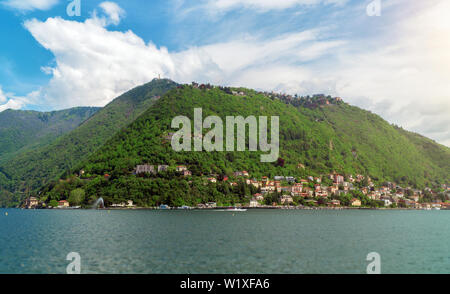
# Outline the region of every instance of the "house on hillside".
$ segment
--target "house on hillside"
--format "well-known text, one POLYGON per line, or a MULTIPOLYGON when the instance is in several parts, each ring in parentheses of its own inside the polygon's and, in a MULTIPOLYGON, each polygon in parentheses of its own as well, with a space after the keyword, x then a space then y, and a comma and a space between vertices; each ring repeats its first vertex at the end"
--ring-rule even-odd
POLYGON ((254 199, 250 200, 250 202, 249 207, 254 208, 258 207, 260 206, 259 202, 255 199, 254 199))
POLYGON ((137 165, 135 169, 134 174, 136 174, 137 175, 146 173, 147 174, 155 174, 155 167, 152 165, 144 164, 146 165, 137 165))
POLYGON ((353 198, 351 201, 351 206, 356 207, 360 207, 361 205, 361 201, 359 199, 353 198))
POLYGON ((69 202, 65 200, 60 200, 62 201, 58 201, 58 208, 65 208, 70 207, 70 203, 69 202))
POLYGON ((410 199, 414 201, 414 202, 418 202, 419 200, 419 196, 418 195, 414 195, 407 198, 409 198, 410 199))
POLYGON ((25 208, 29 209, 33 209, 37 207, 39 203, 38 199, 35 197, 30 197, 26 199, 25 204, 25 208))
POLYGON ((261 187, 261 193, 264 194, 265 194, 269 193, 270 189, 269 191, 269 187, 265 186, 261 187))
POLYGON ((288 176, 284 179, 290 183, 292 183, 296 181, 296 178, 291 176, 288 176))
POLYGON ((259 188, 260 186, 260 181, 259 183, 256 179, 252 179, 254 180, 251 180, 251 186, 252 184, 255 188, 259 188))
POLYGON ((289 204, 293 203, 293 199, 292 196, 288 195, 283 195, 280 200, 281 204, 289 204))
POLYGON ((277 190, 276 189, 275 182, 273 181, 268 181, 267 186, 269 190, 269 191, 273 192, 277 190))
POLYGON ((192 172, 188 170, 186 170, 182 172, 182 174, 185 178, 186 177, 192 176, 192 172))
POLYGON ((260 201, 264 200, 264 198, 262 194, 261 193, 257 193, 253 195, 254 199, 258 200, 256 201, 260 201))
POLYGON ((166 172, 168 170, 169 166, 167 165, 158 165, 158 172, 166 172))
POLYGON ((295 183, 292 187, 292 192, 295 193, 301 193, 302 191, 302 187, 304 186, 300 183, 295 183))
POLYGON ((246 171, 237 171, 233 173, 233 176, 236 177, 249 177, 249 173, 246 171))
POLYGON ((337 207, 335 206, 340 206, 340 201, 335 199, 333 200, 331 200, 328 204, 328 206, 332 206, 337 207))
POLYGON ((187 167, 183 165, 179 165, 181 166, 177 166, 176 169, 177 172, 182 172, 187 170, 187 167))
POLYGON ((345 183, 344 182, 344 176, 339 174, 335 174, 334 173, 333 178, 334 183, 341 184, 345 183))
POLYGON ((321 185, 317 184, 315 185, 314 186, 315 192, 317 192, 321 191, 321 185))
POLYGON ((332 194, 336 195, 339 189, 338 188, 334 186, 330 186, 329 188, 328 186, 328 191, 332 194))
POLYGON ((325 190, 318 190, 320 191, 316 191, 315 194, 316 197, 320 197, 327 198, 328 196, 328 192, 325 190))

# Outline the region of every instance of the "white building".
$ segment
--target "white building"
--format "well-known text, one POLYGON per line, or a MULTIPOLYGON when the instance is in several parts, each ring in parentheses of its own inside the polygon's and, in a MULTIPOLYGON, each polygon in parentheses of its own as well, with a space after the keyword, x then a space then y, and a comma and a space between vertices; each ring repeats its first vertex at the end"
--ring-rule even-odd
POLYGON ((259 207, 259 202, 255 199, 254 199, 250 200, 249 208, 250 207, 254 207, 252 208, 259 207))

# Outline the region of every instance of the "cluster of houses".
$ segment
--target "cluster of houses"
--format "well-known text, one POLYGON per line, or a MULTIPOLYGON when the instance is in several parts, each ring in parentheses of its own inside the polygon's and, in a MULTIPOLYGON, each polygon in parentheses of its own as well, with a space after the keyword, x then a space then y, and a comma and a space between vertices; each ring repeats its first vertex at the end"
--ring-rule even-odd
MULTIPOLYGON (((323 185, 321 177, 314 177, 310 176, 306 179, 298 179, 292 176, 275 176, 272 180, 265 176, 261 180, 253 179, 246 179, 245 181, 248 185, 252 185, 260 191, 254 195, 250 202, 250 207, 256 207, 260 206, 266 195, 272 193, 276 192, 281 194, 280 201, 282 205, 288 205, 294 203, 294 197, 299 197, 309 199, 305 202, 317 203, 317 198, 327 198, 333 195, 339 195, 342 193, 347 193, 350 189, 354 189, 352 183, 345 182, 343 176, 338 174, 333 174, 329 177, 334 180, 332 186, 323 185)), ((340 206, 340 201, 335 199, 328 202, 329 206, 340 206)), ((361 206, 361 200, 354 198, 351 203, 352 206, 361 206)))
MULTIPOLYGON (((302 106, 311 108, 328 105, 334 104, 338 104, 343 101, 341 97, 333 97, 322 94, 316 94, 312 96, 300 96, 296 94, 294 95, 282 93, 270 92, 265 91, 263 92, 261 91, 256 94, 261 94, 273 100, 275 99, 280 100, 288 104, 292 104, 295 106, 303 105, 302 106)), ((220 86, 216 86, 209 84, 200 84, 196 82, 192 82, 190 86, 197 89, 207 90, 217 88, 231 95, 238 96, 245 96, 248 94, 242 90, 238 91, 233 89, 234 88, 220 86)), ((183 86, 179 86, 180 88, 183 86)))
MULTIPOLYGON (((402 187, 392 182, 385 183, 380 187, 376 187, 371 178, 359 174, 345 176, 335 172, 325 176, 315 177, 309 176, 304 179, 291 176, 276 176, 272 179, 266 176, 259 179, 251 178, 249 171, 235 171, 231 177, 226 176, 210 175, 204 178, 205 182, 215 184, 219 182, 225 182, 232 186, 239 186, 238 182, 243 182, 256 188, 258 192, 253 195, 250 201, 249 207, 262 207, 266 201, 266 197, 274 193, 279 193, 278 203, 272 203, 272 206, 293 204, 296 198, 303 198, 306 203, 316 204, 320 202, 332 207, 340 207, 342 203, 338 200, 339 196, 346 195, 355 190, 359 191, 370 199, 382 202, 386 208, 393 206, 428 210, 435 209, 450 209, 450 203, 440 201, 436 192, 429 188, 422 190, 402 187), (432 202, 428 203, 421 201, 425 192, 432 195, 432 202), (358 189, 356 183, 366 180, 364 187, 358 189), (329 180, 323 181, 326 176, 329 180)), ((150 174, 155 175, 169 171, 175 171, 183 177, 190 177, 193 173, 184 165, 179 165, 173 168, 168 165, 160 165, 142 164, 135 167, 133 174, 137 175, 150 174)), ((38 208, 43 206, 37 197, 28 197, 23 206, 28 209, 38 208)), ((124 208, 131 208, 136 207, 130 199, 127 203, 112 204, 111 207, 124 208)), ((357 207, 363 206, 360 199, 354 198, 350 202, 350 206, 357 207)), ((444 184, 441 189, 449 200, 450 198, 450 186, 444 184)), ((57 208, 68 208, 71 204, 66 200, 60 200, 57 208)), ((205 203, 199 208, 214 208, 216 203, 205 203)), ((297 168, 305 168, 300 163, 297 168)))
POLYGON ((341 97, 335 97, 327 96, 323 94, 318 94, 311 96, 298 96, 297 94, 293 95, 280 93, 268 92, 258 92, 271 99, 276 99, 286 103, 287 104, 291 104, 295 106, 302 106, 310 108, 320 107, 328 105, 338 104, 343 101, 341 97))
MULTIPOLYGON (((143 165, 137 165, 134 171, 133 170, 133 174, 137 175, 146 174, 151 174, 155 175, 158 173, 166 172, 170 169, 168 165, 153 165, 145 164, 143 165)), ((176 172, 177 172, 186 177, 191 176, 192 176, 192 172, 188 170, 187 166, 181 165, 176 167, 176 172)))
MULTIPOLYGON (((44 203, 40 202, 38 198, 33 196, 26 199, 23 207, 26 209, 35 209, 45 207, 44 203)), ((117 204, 113 204, 112 203, 111 208, 133 208, 137 207, 135 206, 132 200, 128 200, 125 204, 125 202, 117 204)), ((58 202, 58 207, 52 207, 58 209, 73 208, 81 208, 78 206, 71 206, 71 204, 66 200, 61 200, 59 201, 58 202)))
MULTIPOLYGON (((360 189, 356 188, 354 182, 361 182, 365 177, 361 175, 354 177, 351 175, 346 178, 342 175, 334 173, 327 176, 332 180, 333 185, 323 185, 321 178, 315 178, 310 176, 306 179, 300 179, 298 180, 293 177, 276 176, 273 181, 264 176, 261 181, 254 180, 247 180, 247 183, 261 189, 261 193, 255 194, 251 202, 251 206, 257 206, 264 198, 264 194, 276 191, 283 194, 280 200, 281 204, 289 204, 294 202, 293 197, 300 197, 308 199, 306 202, 318 203, 313 199, 328 198, 327 206, 341 206, 340 201, 336 199, 331 199, 337 196, 346 195, 351 191, 358 190, 370 199, 384 202, 384 207, 390 207, 394 204, 399 207, 422 209, 450 209, 450 203, 446 202, 441 202, 437 197, 433 197, 433 203, 421 203, 419 201, 423 194, 421 190, 405 188, 389 182, 377 189, 369 176, 367 178, 368 186, 360 189), (289 185, 282 186, 282 180, 289 185)), ((349 204, 354 207, 360 207, 362 204, 358 198, 352 198, 349 204)), ((447 198, 450 198, 450 187, 446 187, 447 193, 447 198)), ((431 189, 427 188, 426 190, 435 194, 431 189)))
MULTIPOLYGON (((305 179, 297 178, 293 176, 276 176, 272 179, 264 175, 261 179, 251 178, 249 171, 235 171, 231 180, 228 176, 222 176, 220 180, 218 175, 211 175, 204 179, 210 183, 227 182, 232 186, 238 186, 238 179, 244 182, 248 185, 254 186, 258 191, 250 201, 250 207, 260 207, 263 203, 266 195, 277 192, 281 195, 279 201, 282 205, 288 205, 294 203, 295 197, 305 198, 306 202, 317 203, 319 199, 326 199, 327 206, 341 206, 340 200, 335 199, 340 196, 345 195, 355 190, 358 190, 372 200, 376 200, 384 202, 384 207, 389 207, 395 204, 402 207, 421 209, 431 209, 448 208, 448 203, 441 203, 438 199, 433 203, 418 203, 423 194, 421 190, 400 187, 394 183, 389 182, 377 188, 370 177, 358 174, 345 176, 335 172, 325 176, 331 180, 332 184, 328 185, 322 183, 323 176, 317 177, 309 176, 305 179), (357 188, 355 184, 367 179, 367 186, 362 188, 357 188)), ((158 172, 167 171, 168 165, 138 165, 134 173, 138 175, 144 173, 155 174, 158 172)), ((185 165, 176 166, 176 171, 184 176, 191 176, 192 174, 185 165)), ((362 204, 360 199, 353 198, 349 204, 354 207, 360 207, 362 204)), ((450 187, 446 187, 448 195, 450 196, 450 187)), ((300 163, 299 168, 303 167, 300 163)))
MULTIPOLYGON (((23 207, 27 209, 34 209, 39 208, 43 206, 43 203, 39 201, 40 200, 36 197, 32 196, 32 197, 27 198, 24 203, 23 207)), ((70 207, 70 203, 66 200, 61 200, 59 201, 58 202, 58 206, 54 208, 56 208, 61 209, 70 207)))
POLYGON ((209 84, 201 84, 194 82, 192 82, 191 87, 194 88, 198 89, 207 90, 215 88, 217 88, 227 93, 227 94, 231 94, 237 96, 246 96, 246 93, 242 91, 236 91, 229 87, 217 86, 212 85, 208 83, 209 84))

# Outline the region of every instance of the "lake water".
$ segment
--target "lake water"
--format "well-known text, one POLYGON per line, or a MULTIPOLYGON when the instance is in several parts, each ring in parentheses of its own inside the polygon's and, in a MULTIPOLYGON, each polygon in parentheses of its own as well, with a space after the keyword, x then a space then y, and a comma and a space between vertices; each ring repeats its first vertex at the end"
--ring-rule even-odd
POLYGON ((365 257, 372 251, 381 254, 381 273, 450 273, 450 211, 385 211, 363 210, 319 211, 290 210, 253 210, 244 212, 193 211, 119 211, 75 210, 71 211, 43 210, 0 210, 0 273, 65 273, 68 262, 65 258, 69 252, 78 252, 81 257, 81 273, 206 273, 365 273, 368 262, 365 257))

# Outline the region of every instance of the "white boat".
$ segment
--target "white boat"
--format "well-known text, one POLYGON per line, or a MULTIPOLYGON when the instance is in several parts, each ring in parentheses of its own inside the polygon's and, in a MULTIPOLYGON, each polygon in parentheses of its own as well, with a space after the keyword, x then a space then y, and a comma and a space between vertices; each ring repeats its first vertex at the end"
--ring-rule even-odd
POLYGON ((244 212, 248 210, 246 209, 239 208, 233 207, 235 208, 229 208, 225 210, 227 211, 240 212, 244 212))

